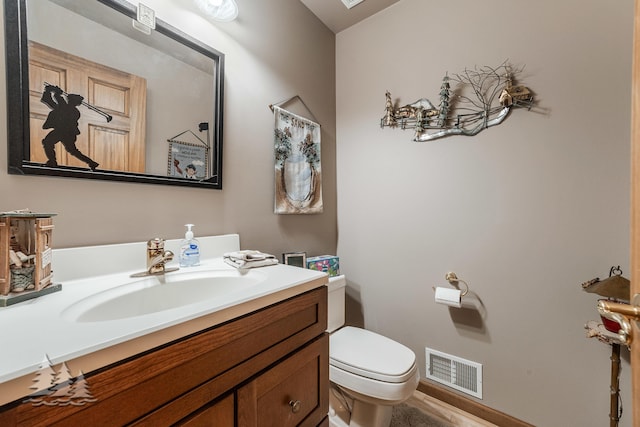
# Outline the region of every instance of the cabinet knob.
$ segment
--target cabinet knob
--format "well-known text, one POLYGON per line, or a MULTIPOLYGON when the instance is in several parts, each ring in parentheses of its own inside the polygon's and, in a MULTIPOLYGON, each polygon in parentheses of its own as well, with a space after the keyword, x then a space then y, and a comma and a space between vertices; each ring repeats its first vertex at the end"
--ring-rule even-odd
POLYGON ((301 408, 301 401, 297 400, 290 400, 289 403, 292 412, 295 413, 299 412, 301 408))

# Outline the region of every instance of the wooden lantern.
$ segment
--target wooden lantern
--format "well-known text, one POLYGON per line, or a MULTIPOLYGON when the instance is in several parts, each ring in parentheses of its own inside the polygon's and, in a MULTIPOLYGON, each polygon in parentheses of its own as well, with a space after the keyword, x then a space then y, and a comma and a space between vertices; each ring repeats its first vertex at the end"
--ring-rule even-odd
MULTIPOLYGON (((23 295, 27 293, 33 293, 32 298, 52 283, 52 234, 54 226, 51 213, 34 213, 27 210, 0 213, 0 296, 14 295, 23 295)), ((28 299, 23 296, 20 300, 28 299)))

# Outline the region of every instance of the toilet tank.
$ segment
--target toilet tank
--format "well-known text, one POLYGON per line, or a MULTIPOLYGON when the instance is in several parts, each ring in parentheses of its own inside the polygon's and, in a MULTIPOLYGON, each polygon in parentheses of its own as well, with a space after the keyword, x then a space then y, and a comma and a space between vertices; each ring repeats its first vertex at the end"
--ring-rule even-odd
POLYGON ((345 299, 346 279, 344 275, 340 275, 338 276, 330 277, 328 285, 328 323, 327 332, 332 332, 343 326, 345 322, 345 299))

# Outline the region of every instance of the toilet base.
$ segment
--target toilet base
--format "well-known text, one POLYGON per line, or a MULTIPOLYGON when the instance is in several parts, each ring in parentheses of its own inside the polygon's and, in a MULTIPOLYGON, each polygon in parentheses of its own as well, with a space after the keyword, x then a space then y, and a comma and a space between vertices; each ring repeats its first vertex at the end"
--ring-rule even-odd
POLYGON ((334 385, 331 385, 330 389, 329 410, 329 423, 330 427, 389 427, 391 423, 393 405, 382 405, 369 403, 358 400, 355 400, 334 385))
POLYGON ((328 415, 330 427, 349 427, 351 412, 350 408, 353 406, 353 400, 347 396, 334 386, 331 384, 329 391, 329 411, 328 415))

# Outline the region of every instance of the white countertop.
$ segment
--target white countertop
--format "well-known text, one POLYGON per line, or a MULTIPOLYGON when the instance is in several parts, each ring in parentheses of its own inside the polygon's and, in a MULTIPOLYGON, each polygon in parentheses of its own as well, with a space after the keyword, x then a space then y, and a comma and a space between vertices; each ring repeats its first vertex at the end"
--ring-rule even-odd
MULTIPOLYGON (((80 277, 62 283, 62 291, 0 309, 0 405, 29 394, 28 381, 40 367, 45 357, 49 358, 53 365, 76 360, 72 375, 77 375, 76 369, 86 372, 148 349, 170 340, 255 310, 284 299, 323 285, 327 282, 327 276, 320 272, 279 264, 249 270, 254 274, 262 276, 259 284, 244 292, 237 292, 230 296, 199 302, 145 315, 97 322, 78 322, 62 314, 65 309, 75 302, 123 283, 134 280, 130 278, 130 274, 144 270, 144 264, 135 270, 119 272, 92 277, 80 277), (120 349, 115 353, 104 357, 109 348, 120 349), (99 360, 89 360, 85 356, 100 355, 99 360), (168 330, 166 338, 157 335, 168 330), (144 337, 156 337, 145 342, 144 337)), ((181 269, 182 272, 215 271, 238 271, 218 257, 202 260, 200 266, 181 269)), ((117 246, 111 245, 108 249, 122 252, 117 246)), ((110 262, 101 257, 97 257, 99 263, 110 262)), ((237 249, 231 247, 220 249, 230 251, 237 249)), ((60 257, 62 265, 67 262, 60 257)), ((54 272, 54 282, 58 282, 54 272)))

